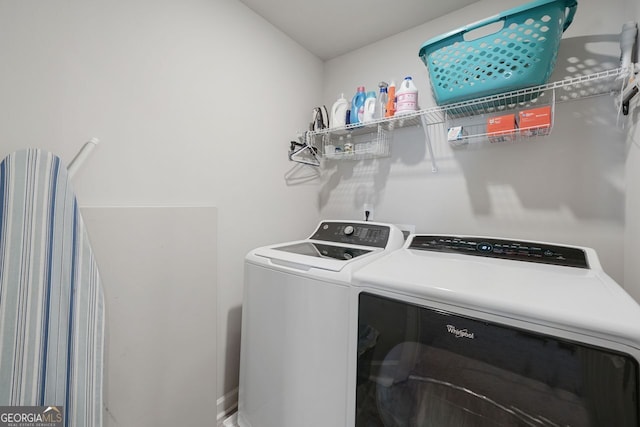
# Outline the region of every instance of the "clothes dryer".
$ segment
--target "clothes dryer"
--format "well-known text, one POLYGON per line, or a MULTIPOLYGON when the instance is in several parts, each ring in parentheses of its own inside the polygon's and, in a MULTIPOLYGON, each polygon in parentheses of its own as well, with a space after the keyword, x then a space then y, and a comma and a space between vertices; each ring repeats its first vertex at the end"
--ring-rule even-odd
POLYGON ((335 427, 347 425, 347 411, 348 353, 350 323, 355 321, 350 312, 350 282, 353 272, 401 247, 405 241, 402 231, 393 225, 371 222, 349 221, 323 221, 308 239, 254 249, 246 256, 242 322, 238 422, 241 427, 335 427))
POLYGON ((358 320, 351 332, 351 367, 349 425, 362 426, 532 426, 639 426, 640 309, 637 303, 603 271, 595 251, 589 248, 471 236, 411 235, 403 248, 353 274, 353 311, 358 320))

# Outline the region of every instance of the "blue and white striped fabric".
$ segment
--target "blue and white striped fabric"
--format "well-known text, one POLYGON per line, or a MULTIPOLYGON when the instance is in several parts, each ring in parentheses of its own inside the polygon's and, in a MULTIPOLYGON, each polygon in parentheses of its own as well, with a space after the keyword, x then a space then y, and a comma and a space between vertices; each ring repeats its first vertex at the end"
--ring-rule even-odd
POLYGON ((10 154, 0 164, 0 406, 64 406, 65 426, 97 427, 102 425, 102 397, 104 322, 104 301, 98 270, 66 169, 58 157, 42 150, 30 149, 10 154))

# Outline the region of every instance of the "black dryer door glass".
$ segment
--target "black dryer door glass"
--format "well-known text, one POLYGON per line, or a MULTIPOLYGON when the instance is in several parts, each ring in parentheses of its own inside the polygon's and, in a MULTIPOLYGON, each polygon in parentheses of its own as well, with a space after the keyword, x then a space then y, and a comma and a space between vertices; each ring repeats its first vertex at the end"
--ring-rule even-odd
POLYGON ((638 426, 638 363, 631 356, 608 350, 527 331, 363 293, 359 298, 359 329, 356 404, 356 427, 497 426, 592 426, 613 427, 638 426))

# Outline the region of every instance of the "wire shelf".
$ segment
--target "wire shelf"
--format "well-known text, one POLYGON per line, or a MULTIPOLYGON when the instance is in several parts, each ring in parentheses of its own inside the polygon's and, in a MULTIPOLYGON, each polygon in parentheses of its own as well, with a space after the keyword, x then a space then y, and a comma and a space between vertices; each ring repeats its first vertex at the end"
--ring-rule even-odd
MULTIPOLYGON (((389 145, 394 129, 416 126, 448 125, 457 120, 472 118, 479 124, 486 116, 539 106, 551 105, 553 110, 555 103, 567 102, 590 97, 619 93, 630 70, 626 68, 616 68, 596 73, 571 77, 555 82, 520 90, 452 104, 432 107, 394 117, 378 119, 363 123, 308 132, 307 137, 311 146, 316 147, 325 158, 358 160, 367 158, 384 157, 390 155, 389 145), (353 146, 345 150, 343 144, 350 139, 353 146)), ((487 135, 480 126, 476 130, 462 137, 463 141, 486 139, 487 135)), ((526 133, 519 132, 516 139, 522 138, 526 133)), ((528 132, 534 135, 538 132, 528 132)))
POLYGON ((392 131, 381 124, 378 124, 375 132, 361 133, 346 133, 332 137, 328 134, 323 135, 321 144, 322 148, 321 153, 324 158, 340 160, 359 160, 386 157, 390 155, 390 142, 392 138, 392 131))
POLYGON ((628 70, 617 68, 597 73, 567 78, 561 81, 478 99, 437 107, 443 109, 449 117, 465 117, 484 114, 492 114, 519 108, 530 108, 539 105, 549 105, 552 94, 556 102, 565 102, 590 97, 597 96, 619 92, 624 81, 623 77, 628 74, 628 70))

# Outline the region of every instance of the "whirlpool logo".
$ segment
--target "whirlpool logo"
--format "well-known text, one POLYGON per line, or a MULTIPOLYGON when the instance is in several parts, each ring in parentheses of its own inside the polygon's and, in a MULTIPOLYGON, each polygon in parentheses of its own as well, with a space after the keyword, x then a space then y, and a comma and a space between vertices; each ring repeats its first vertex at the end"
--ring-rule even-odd
POLYGON ((451 334, 453 335, 457 338, 461 338, 474 339, 475 337, 474 333, 470 332, 466 329, 459 329, 457 328, 453 325, 447 325, 447 331, 451 334))

